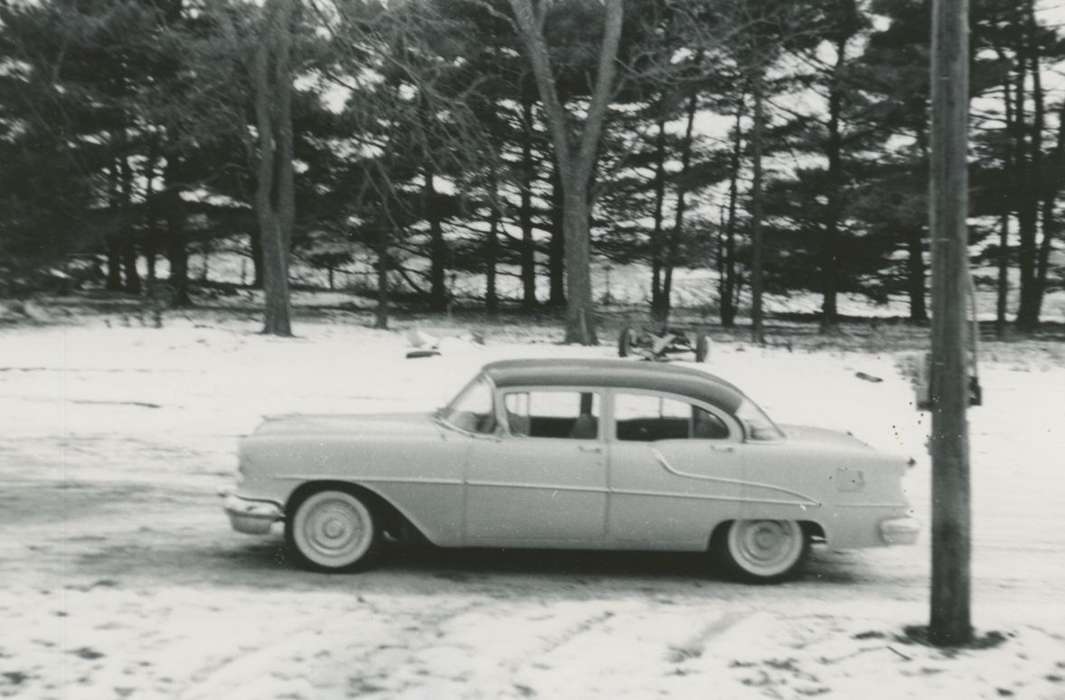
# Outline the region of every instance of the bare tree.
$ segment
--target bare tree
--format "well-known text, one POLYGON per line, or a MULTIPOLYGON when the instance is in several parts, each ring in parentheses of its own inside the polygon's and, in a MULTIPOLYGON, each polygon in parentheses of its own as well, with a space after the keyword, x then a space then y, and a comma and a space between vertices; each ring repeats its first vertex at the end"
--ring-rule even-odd
POLYGON ((616 61, 624 11, 623 0, 605 0, 605 22, 603 38, 599 50, 597 73, 586 115, 579 130, 570 129, 574 120, 560 100, 543 29, 548 3, 541 3, 535 8, 530 0, 510 0, 517 27, 536 81, 551 135, 562 189, 567 292, 565 342, 597 345, 590 275, 590 213, 594 200, 591 180, 602 130, 617 70, 616 61))
POLYGON ((265 305, 263 333, 281 336, 291 336, 288 277, 290 240, 295 216, 292 115, 291 108, 292 74, 291 61, 292 27, 295 0, 268 0, 265 6, 262 33, 253 64, 254 105, 258 138, 258 165, 255 207, 260 228, 263 252, 265 305))

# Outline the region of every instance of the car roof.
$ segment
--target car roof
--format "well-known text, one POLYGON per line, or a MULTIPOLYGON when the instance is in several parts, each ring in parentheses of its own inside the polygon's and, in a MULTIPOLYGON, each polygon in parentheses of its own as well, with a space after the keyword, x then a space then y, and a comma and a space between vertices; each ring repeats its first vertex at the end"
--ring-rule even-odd
POLYGON ((732 414, 746 397, 736 386, 714 375, 694 369, 661 363, 614 359, 553 359, 518 359, 493 362, 484 366, 483 372, 500 388, 515 386, 597 386, 636 389, 674 393, 711 404, 732 414))

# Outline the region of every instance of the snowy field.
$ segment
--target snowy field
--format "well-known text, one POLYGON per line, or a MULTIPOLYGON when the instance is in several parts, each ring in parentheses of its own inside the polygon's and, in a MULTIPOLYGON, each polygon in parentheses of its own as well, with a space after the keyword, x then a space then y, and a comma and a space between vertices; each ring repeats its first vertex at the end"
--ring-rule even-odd
MULTIPOLYGON (((214 491, 234 473, 236 436, 251 430, 264 413, 428 410, 444 402, 482 363, 497 358, 531 356, 612 356, 612 346, 589 349, 558 346, 549 332, 516 326, 493 329, 483 347, 450 338, 440 358, 406 361, 403 334, 342 323, 301 320, 291 341, 258 336, 258 323, 202 316, 168 321, 165 330, 123 326, 117 317, 89 316, 61 325, 0 327, 0 698, 227 698, 460 697, 977 698, 1065 698, 1065 353, 1059 343, 988 344, 982 372, 986 406, 972 410, 974 622, 989 648, 943 651, 912 643, 902 629, 927 622, 928 536, 916 547, 856 552, 817 550, 798 580, 770 587, 740 585, 721 578, 700 556, 400 549, 368 574, 329 576, 298 571, 283 559, 280 535, 259 539, 231 532, 214 491)), ((730 342, 715 344, 707 368, 739 384, 776 419, 852 430, 869 443, 917 457, 906 486, 919 518, 929 522, 928 416, 913 410, 911 388, 889 353, 761 348, 730 342)))

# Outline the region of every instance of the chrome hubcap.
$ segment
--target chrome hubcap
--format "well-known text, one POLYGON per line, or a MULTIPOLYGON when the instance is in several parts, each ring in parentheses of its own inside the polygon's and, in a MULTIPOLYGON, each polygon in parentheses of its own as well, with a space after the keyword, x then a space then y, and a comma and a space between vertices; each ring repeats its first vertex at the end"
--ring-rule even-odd
POLYGON ((331 519, 325 524, 324 531, 327 537, 335 539, 343 534, 344 528, 342 523, 335 519, 331 519))

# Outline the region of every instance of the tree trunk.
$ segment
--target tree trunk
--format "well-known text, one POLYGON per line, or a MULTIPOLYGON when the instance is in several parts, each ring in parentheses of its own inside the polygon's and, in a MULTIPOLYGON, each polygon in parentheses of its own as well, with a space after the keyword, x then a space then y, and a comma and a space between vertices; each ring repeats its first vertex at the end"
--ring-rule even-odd
POLYGON ((123 287, 122 283, 121 266, 121 257, 122 249, 121 242, 115 234, 109 234, 106 243, 107 273, 105 287, 106 291, 121 291, 123 287))
POLYGON ((754 109, 752 144, 752 219, 751 223, 752 245, 751 268, 751 299, 752 343, 765 344, 763 324, 763 252, 764 246, 762 225, 764 205, 763 186, 764 115, 763 92, 764 68, 759 61, 754 71, 752 78, 753 105, 754 109))
POLYGON ((496 270, 498 254, 498 237, 499 211, 494 205, 490 215, 490 224, 486 249, 486 292, 485 301, 487 313, 491 316, 497 315, 499 307, 499 302, 497 290, 496 270))
POLYGON ((434 168, 431 161, 427 161, 424 172, 424 200, 425 214, 429 225, 430 239, 429 255, 430 259, 430 311, 443 312, 448 308, 448 292, 446 287, 447 247, 443 236, 436 191, 434 181, 434 168))
POLYGON ((847 37, 836 42, 837 57, 831 78, 829 97, 829 116, 827 149, 828 167, 828 188, 824 240, 821 255, 822 316, 820 325, 823 332, 832 330, 838 323, 837 301, 839 282, 839 265, 838 244, 843 190, 841 121, 843 86, 840 73, 846 61, 847 37))
POLYGON ((184 201, 181 196, 181 167, 178 155, 171 150, 166 156, 166 164, 163 176, 163 190, 156 196, 166 223, 165 250, 169 266, 168 285, 171 291, 171 303, 173 307, 178 308, 190 306, 191 302, 188 289, 188 257, 185 233, 187 213, 184 201))
POLYGON ((263 253, 261 231, 256 227, 252 227, 249 231, 249 245, 253 270, 252 281, 250 286, 255 289, 261 289, 263 286, 263 270, 264 266, 263 259, 263 253))
POLYGON ((278 149, 275 155, 278 159, 277 205, 280 249, 275 264, 276 275, 272 286, 276 286, 274 301, 267 306, 273 307, 272 313, 267 313, 264 328, 265 332, 283 336, 291 336, 289 285, 289 271, 291 240, 295 222, 294 137, 292 119, 292 92, 293 72, 291 64, 292 26, 296 0, 279 0, 280 6, 277 27, 278 45, 275 63, 275 90, 277 102, 278 120, 276 126, 278 137, 278 149))
POLYGON ((548 252, 549 292, 549 305, 553 307, 561 307, 566 305, 565 284, 565 240, 563 208, 563 197, 561 184, 557 166, 552 170, 551 233, 548 252))
POLYGON ((1008 272, 1010 220, 1010 215, 1007 209, 1000 215, 1000 226, 998 264, 996 295, 996 323, 995 327, 996 337, 1000 339, 1005 337, 1008 294, 1009 285, 1008 278, 1008 272))
POLYGON ((1014 152, 1017 175, 1016 179, 1018 195, 1016 199, 1019 243, 1018 250, 1018 261, 1020 276, 1019 304, 1015 323, 1020 330, 1028 331, 1034 328, 1032 313, 1032 290, 1034 285, 1037 215, 1037 197, 1034 193, 1037 176, 1031 162, 1031 154, 1035 151, 1029 149, 1028 126, 1026 122, 1026 97, 1027 57, 1029 53, 1023 38, 1019 38, 1015 51, 1017 56, 1014 97, 1014 152))
POLYGON ((590 257, 588 227, 589 212, 587 187, 578 182, 563 182, 563 189, 567 192, 564 197, 564 241, 565 245, 567 305, 565 343, 597 344, 593 312, 590 275, 590 257))
MULTIPOLYGON (((1018 314, 1019 323, 1025 330, 1035 330, 1039 325, 1041 298, 1038 280, 1038 252, 1036 238, 1041 200, 1046 187, 1043 165, 1043 133, 1045 126, 1045 106, 1040 67, 1039 43, 1035 35, 1037 30, 1033 7, 1034 2, 1030 0, 1029 5, 1030 55, 1032 80, 1033 116, 1030 138, 1030 187, 1026 192, 1026 204, 1031 210, 1032 230, 1027 251, 1022 245, 1022 257, 1030 258, 1027 264, 1029 271, 1026 285, 1022 274, 1021 302, 1018 314)), ((1047 217, 1044 212, 1042 223, 1046 223, 1047 217)), ((1046 237, 1045 227, 1042 236, 1046 237)))
POLYGON ((264 267, 264 322, 262 333, 284 337, 292 335, 289 314, 288 286, 287 281, 287 252, 284 246, 284 238, 279 217, 267 203, 259 215, 260 227, 263 233, 264 267))
POLYGON ((133 173, 127 156, 123 156, 120 160, 122 196, 122 249, 123 267, 125 275, 125 291, 135 294, 139 294, 141 290, 141 281, 137 266, 137 256, 132 215, 133 199, 133 173))
POLYGON ((266 14, 264 34, 255 54, 254 73, 255 110, 259 143, 259 158, 256 197, 256 208, 263 250, 265 303, 263 333, 280 336, 292 336, 288 281, 289 243, 294 217, 294 185, 291 110, 291 68, 290 63, 292 0, 270 0, 265 7, 266 14), (271 60, 274 69, 271 77, 271 60))
MULTIPOLYGON (((1015 145, 1009 140, 1015 132, 1013 100, 1011 94, 1011 79, 1008 71, 1003 80, 1003 100, 1007 138, 1004 160, 1005 164, 1003 183, 1001 190, 1001 206, 997 284, 996 295, 996 337, 1000 339, 1004 338, 1006 329, 1009 282, 1008 278, 1009 262, 1010 217, 1017 200, 1016 186, 1018 176, 1015 170, 1018 161, 1015 155, 1015 145)), ((998 54, 1001 61, 1006 61, 1004 50, 999 49, 998 54)))
POLYGON ((659 324, 665 324, 668 313, 664 307, 661 275, 663 263, 662 247, 663 213, 665 194, 665 162, 666 158, 665 145, 666 126, 665 105, 666 98, 662 95, 659 106, 658 129, 655 141, 655 163, 653 225, 650 236, 649 254, 652 274, 651 299, 652 319, 659 324))
POLYGON ((108 179, 108 211, 110 218, 109 226, 111 230, 105 237, 107 265, 107 273, 105 287, 106 291, 121 291, 122 287, 121 266, 121 237, 122 229, 119 200, 119 175, 117 166, 113 163, 107 167, 108 179))
POLYGON ((746 97, 741 95, 741 101, 736 112, 733 139, 733 147, 730 159, 729 191, 728 200, 728 216, 725 230, 724 251, 721 257, 723 269, 719 270, 720 298, 720 317, 722 325, 730 329, 734 324, 736 309, 734 298, 735 288, 735 246, 737 222, 738 183, 741 160, 743 134, 742 129, 742 119, 746 97))
POLYGON ((154 183, 158 165, 158 146, 153 142, 149 152, 146 178, 145 213, 145 234, 143 252, 146 260, 147 276, 148 281, 152 283, 156 280, 156 257, 159 247, 159 237, 157 199, 154 183))
POLYGON ((144 255, 146 260, 147 277, 148 283, 154 283, 157 277, 156 265, 157 261, 157 252, 155 240, 157 233, 154 229, 157 227, 150 223, 148 235, 145 245, 144 255))
POLYGON ((125 291, 133 294, 139 294, 142 286, 140 277, 137 267, 137 254, 135 242, 131 236, 124 239, 122 243, 122 265, 124 273, 125 281, 124 287, 125 291))
POLYGON ((519 217, 522 234, 520 254, 520 262, 522 290, 522 307, 526 310, 532 310, 537 304, 536 289, 536 270, 535 247, 533 236, 532 213, 532 192, 535 170, 532 152, 533 128, 533 99, 523 78, 522 85, 522 159, 520 205, 519 217))
POLYGON ((386 231, 383 227, 379 232, 379 239, 377 249, 377 262, 376 266, 377 276, 377 287, 378 301, 375 311, 375 317, 374 328, 381 329, 387 329, 389 320, 389 303, 390 291, 388 275, 389 267, 388 240, 386 231))
POLYGON ((909 322, 917 324, 927 323, 928 317, 926 302, 925 273, 923 259, 923 232, 921 228, 915 226, 908 229, 907 234, 907 286, 909 306, 909 322))
POLYGON ((969 101, 968 14, 967 0, 935 0, 933 4, 932 57, 932 136, 930 226, 933 243, 932 416, 931 446, 932 460, 932 569, 929 641, 938 645, 959 645, 971 642, 970 591, 970 495, 967 409, 969 389, 968 384, 965 301, 969 294, 968 247, 967 233, 968 197, 967 147, 969 101))
MULTIPOLYGON (((176 143, 160 142, 160 151, 166 162, 163 170, 161 190, 157 198, 166 227, 163 243, 169 266, 169 276, 167 282, 170 292, 170 304, 176 308, 191 306, 191 301, 188 290, 188 275, 185 231, 187 216, 185 204, 180 195, 183 184, 180 175, 182 169, 176 143)), ((183 0, 168 0, 161 6, 167 23, 174 25, 181 19, 183 0)), ((157 311, 156 324, 161 327, 161 317, 157 311)))
MULTIPOLYGON (((186 214, 185 206, 178 189, 165 192, 167 231, 167 255, 169 266, 169 275, 168 282, 172 292, 172 304, 176 309, 192 305, 188 289, 188 256, 185 236, 186 214)), ((168 188, 176 181, 168 175, 167 184, 168 188)), ((169 164, 166 171, 171 172, 169 164)))
POLYGON ((684 218, 686 213, 686 200, 687 177, 690 168, 694 122, 698 100, 698 93, 694 88, 689 96, 686 127, 681 154, 681 166, 677 181, 677 197, 673 225, 668 239, 665 272, 662 293, 662 302, 664 310, 663 322, 667 322, 671 311, 671 297, 673 282, 673 272, 678 259, 678 246, 683 237, 684 218))
POLYGON ((741 307, 743 303, 743 295, 745 280, 746 282, 744 275, 737 271, 736 275, 735 292, 735 308, 737 309, 741 307))

